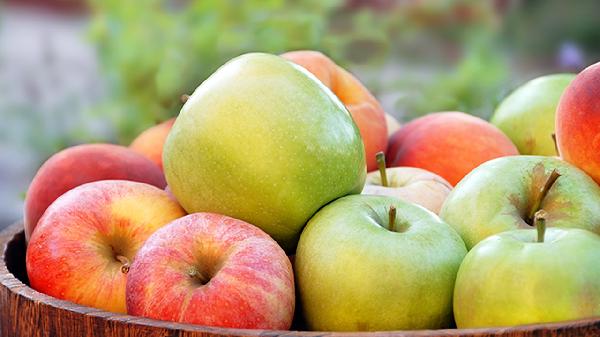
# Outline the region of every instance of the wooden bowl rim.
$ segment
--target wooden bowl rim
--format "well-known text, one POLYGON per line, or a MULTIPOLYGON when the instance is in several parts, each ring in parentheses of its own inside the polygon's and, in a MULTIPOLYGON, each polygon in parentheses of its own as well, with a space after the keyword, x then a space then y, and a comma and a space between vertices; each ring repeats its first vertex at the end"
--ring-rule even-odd
POLYGON ((467 329, 410 330, 363 332, 306 331, 286 330, 268 330, 224 328, 156 320, 152 319, 123 314, 109 312, 94 308, 76 304, 72 302, 55 298, 37 291, 25 284, 9 271, 6 264, 6 254, 9 243, 15 240, 17 236, 23 232, 23 222, 21 221, 8 226, 0 232, 0 245, 2 249, 2 257, 0 261, 0 284, 12 292, 35 302, 40 302, 51 307, 89 316, 94 316, 122 323, 126 325, 137 325, 189 332, 197 332, 216 335, 231 336, 307 336, 315 337, 320 336, 330 336, 334 337, 349 336, 353 337, 364 336, 378 337, 383 336, 409 337, 446 336, 487 336, 514 335, 520 333, 530 333, 554 331, 566 331, 577 328, 583 328, 595 326, 600 326, 600 316, 584 319, 553 323, 535 324, 507 327, 494 327, 467 329))

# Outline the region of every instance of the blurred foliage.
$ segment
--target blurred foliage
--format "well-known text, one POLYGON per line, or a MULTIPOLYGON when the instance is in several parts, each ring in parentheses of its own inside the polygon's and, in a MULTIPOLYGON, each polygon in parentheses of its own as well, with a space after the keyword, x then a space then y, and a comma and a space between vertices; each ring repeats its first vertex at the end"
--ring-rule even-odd
POLYGON ((504 39, 525 56, 538 57, 554 53, 564 41, 572 41, 584 47, 590 56, 586 62, 591 63, 599 60, 595 59, 600 52, 600 1, 595 0, 563 1, 555 0, 551 1, 545 0, 529 0, 521 2, 521 6, 513 7, 506 19, 504 39))
MULTIPOLYGON (((127 143, 146 127, 176 114, 181 106, 179 96, 190 93, 217 68, 231 58, 246 52, 261 51, 276 54, 295 49, 316 49, 327 54, 340 64, 358 72, 362 81, 379 97, 396 96, 394 104, 383 103, 389 112, 405 120, 433 111, 458 110, 488 118, 495 106, 516 82, 524 80, 522 72, 514 67, 511 52, 528 43, 544 44, 551 40, 550 46, 536 46, 540 50, 556 48, 552 31, 554 11, 566 9, 563 1, 456 0, 422 1, 366 0, 341 0, 331 1, 309 0, 201 0, 153 0, 143 1, 93 0, 92 36, 99 45, 103 62, 110 76, 111 95, 107 103, 97 109, 98 113, 110 115, 117 127, 117 135, 121 143, 127 143), (530 33, 537 24, 545 29, 537 34, 530 33)), ((563 18, 560 22, 575 31, 561 33, 561 38, 568 39, 571 33, 578 34, 585 42, 596 41, 598 30, 589 30, 596 16, 588 14, 586 23, 578 29, 577 18, 563 18)), ((585 8, 591 13, 599 7, 588 0, 585 8)))
POLYGON ((142 128, 175 114, 180 107, 179 97, 183 94, 191 93, 198 85, 227 60, 246 52, 257 51, 276 53, 302 48, 329 50, 325 34, 328 14, 340 4, 336 1, 305 0, 301 1, 268 0, 232 1, 213 0, 193 1, 169 1, 149 0, 144 2, 111 0, 98 0, 93 2, 95 15, 92 30, 93 37, 98 41, 105 65, 111 71, 114 99, 109 106, 102 107, 102 114, 111 111, 113 117, 118 124, 120 141, 127 142, 142 128))
MULTIPOLYGON (((119 142, 128 143, 141 129, 177 113, 181 105, 179 98, 182 94, 190 93, 224 62, 245 52, 262 51, 276 54, 295 49, 316 49, 324 52, 343 65, 362 64, 378 65, 386 61, 395 48, 422 42, 425 35, 435 32, 442 33, 434 43, 450 38, 461 50, 465 34, 493 18, 491 6, 474 1, 453 1, 425 2, 425 5, 378 6, 350 5, 345 1, 304 0, 300 1, 271 0, 265 1, 206 0, 200 1, 177 1, 149 0, 142 5, 134 1, 98 0, 93 2, 94 16, 92 36, 99 43, 102 59, 111 76, 112 96, 109 102, 97 110, 103 114, 109 114, 117 125, 119 142)), ((479 104, 476 99, 484 99, 485 95, 468 95, 469 89, 477 86, 474 76, 482 65, 477 62, 486 61, 479 51, 474 51, 474 58, 466 58, 453 74, 446 76, 443 93, 433 100, 427 99, 410 108, 418 113, 428 112, 441 103, 452 102, 447 108, 469 107, 479 104)))

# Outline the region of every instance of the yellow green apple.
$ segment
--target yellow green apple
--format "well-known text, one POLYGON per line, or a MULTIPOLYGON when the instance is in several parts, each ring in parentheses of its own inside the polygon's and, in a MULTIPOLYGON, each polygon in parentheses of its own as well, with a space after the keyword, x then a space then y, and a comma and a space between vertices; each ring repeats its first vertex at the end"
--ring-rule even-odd
POLYGON ((344 195, 361 193, 366 175, 365 150, 357 127, 345 107, 333 93, 305 69, 278 56, 252 52, 233 59, 219 69, 197 88, 184 105, 165 143, 163 155, 164 170, 168 184, 176 198, 189 213, 212 212, 230 216, 256 225, 272 236, 287 252, 293 252, 302 228, 314 213, 324 205, 344 195))
POLYGON ((575 74, 555 74, 535 78, 519 87, 503 100, 494 113, 491 122, 504 132, 518 148, 520 154, 527 155, 535 155, 556 156, 557 154, 552 136, 555 129, 555 113, 560 98, 564 90, 574 78, 575 74))

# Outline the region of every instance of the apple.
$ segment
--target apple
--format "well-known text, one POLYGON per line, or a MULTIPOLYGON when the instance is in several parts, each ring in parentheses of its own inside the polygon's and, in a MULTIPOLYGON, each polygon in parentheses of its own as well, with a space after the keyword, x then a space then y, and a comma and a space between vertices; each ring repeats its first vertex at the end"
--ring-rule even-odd
POLYGON ((556 74, 539 77, 523 84, 503 100, 496 110, 490 122, 495 125, 507 135, 517 147, 520 153, 526 155, 534 155, 557 156, 556 147, 552 137, 555 129, 555 113, 561 94, 575 76, 574 74, 556 74))
POLYGON ((515 156, 496 159, 483 164, 474 170, 459 183, 448 196, 439 215, 460 234, 469 249, 486 237, 505 231, 523 228, 532 228, 533 214, 540 209, 548 211, 547 225, 554 227, 576 227, 600 233, 600 188, 592 179, 579 169, 557 158, 540 156, 515 156), (549 189, 545 187, 552 176, 549 174, 553 169, 563 176, 549 189))
POLYGON ((385 196, 354 195, 341 198, 327 205, 312 217, 301 235, 295 259, 295 269, 303 312, 309 329, 323 331, 370 331, 448 328, 452 321, 452 299, 456 274, 466 251, 464 244, 456 232, 431 212, 420 206, 385 196))
POLYGON ((374 195, 385 195, 393 197, 420 205, 437 214, 438 214, 444 201, 452 189, 451 185, 441 177, 428 171, 422 169, 411 167, 397 167, 386 169, 385 164, 385 158, 382 151, 376 155, 380 171, 376 171, 368 173, 366 183, 361 194, 374 195))
POLYGON ((276 242, 260 229, 243 221, 217 214, 207 213, 196 213, 176 220, 155 232, 140 249, 129 271, 127 282, 127 313, 134 315, 163 320, 232 328, 269 329, 285 330, 290 328, 294 312, 295 297, 294 292, 294 276, 290 260, 276 242))
POLYGON ((437 174, 454 186, 467 174, 476 167, 489 160, 504 156, 518 155, 517 149, 510 139, 497 128, 483 119, 460 112, 439 112, 420 117, 406 124, 391 136, 387 153, 389 167, 406 166, 421 168, 437 174))
POLYGON ((54 297, 112 312, 125 313, 125 289, 127 273, 137 251, 154 231, 173 220, 186 215, 182 208, 162 190, 147 184, 121 180, 107 180, 89 183, 79 186, 62 195, 48 208, 31 237, 26 254, 26 267, 31 287, 36 290, 54 297))
POLYGON ((231 60, 200 85, 185 103, 166 141, 163 154, 165 175, 172 192, 188 213, 211 212, 231 216, 262 228, 290 253, 294 251, 301 229, 314 213, 324 205, 344 195, 361 193, 366 175, 364 149, 359 132, 349 113, 335 95, 305 69, 278 56, 251 52, 231 60))
POLYGON ((364 145, 366 154, 367 170, 373 170, 377 167, 374 157, 377 152, 386 150, 388 142, 388 119, 380 103, 356 77, 346 70, 338 65, 321 52, 309 50, 299 50, 282 54, 281 56, 305 68, 314 75, 337 96, 349 111, 360 132, 364 145))
POLYGON ((171 119, 149 128, 144 131, 135 138, 129 146, 132 150, 141 154, 151 160, 162 169, 162 155, 164 144, 175 120, 175 118, 171 118, 171 119))
POLYGON ((111 144, 85 144, 68 148, 53 155, 42 165, 31 182, 26 196, 24 217, 26 239, 29 239, 39 220, 50 204, 65 192, 85 183, 102 180, 128 180, 147 183, 163 189, 166 185, 165 178, 159 167, 143 156, 125 147, 111 144))
POLYGON ((468 253, 459 269, 454 296, 454 314, 458 328, 467 328, 505 326, 552 322, 581 319, 600 315, 600 270, 597 265, 600 260, 600 236, 585 230, 573 228, 550 228, 544 233, 543 219, 547 214, 542 210, 535 215, 538 231, 531 229, 522 229, 505 232, 489 237, 479 243, 468 253))
POLYGON ((556 113, 556 139, 560 155, 563 159, 580 168, 592 177, 596 182, 600 184, 600 61, 579 73, 566 89, 560 99, 556 113))

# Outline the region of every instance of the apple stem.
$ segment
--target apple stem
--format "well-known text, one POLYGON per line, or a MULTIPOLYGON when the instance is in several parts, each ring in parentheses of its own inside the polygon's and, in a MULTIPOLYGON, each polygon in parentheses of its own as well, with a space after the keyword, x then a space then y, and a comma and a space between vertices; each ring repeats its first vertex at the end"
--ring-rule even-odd
POLYGON ((394 225, 396 220, 397 210, 395 206, 391 205, 390 204, 389 211, 389 218, 388 229, 391 231, 395 231, 395 225, 394 225))
POLYGON ((209 278, 208 278, 199 271, 194 267, 191 267, 188 271, 188 276, 197 281, 203 285, 207 283, 211 279, 209 278))
POLYGON ((186 103, 187 101, 190 97, 190 95, 184 94, 180 96, 180 99, 181 103, 186 103))
POLYGON ((528 215, 528 219, 533 220, 537 211, 539 211, 542 202, 557 179, 561 176, 555 168, 553 170, 542 187, 540 189, 539 193, 536 197, 528 215))
POLYGON ((386 168, 385 155, 383 152, 380 152, 376 153, 376 159, 381 178, 382 186, 387 187, 389 186, 388 179, 387 180, 386 168))
POLYGON ((556 135, 557 134, 553 133, 551 135, 555 149, 557 155, 560 156, 560 155, 557 143, 556 135))
POLYGON ((130 262, 128 258, 122 255, 117 255, 116 258, 122 265, 121 266, 121 272, 125 274, 127 274, 130 268, 130 262))
POLYGON ((536 227, 537 231, 537 242, 540 243, 544 242, 544 238, 546 229, 546 222, 547 212, 543 210, 540 210, 535 213, 534 220, 534 226, 536 227))

